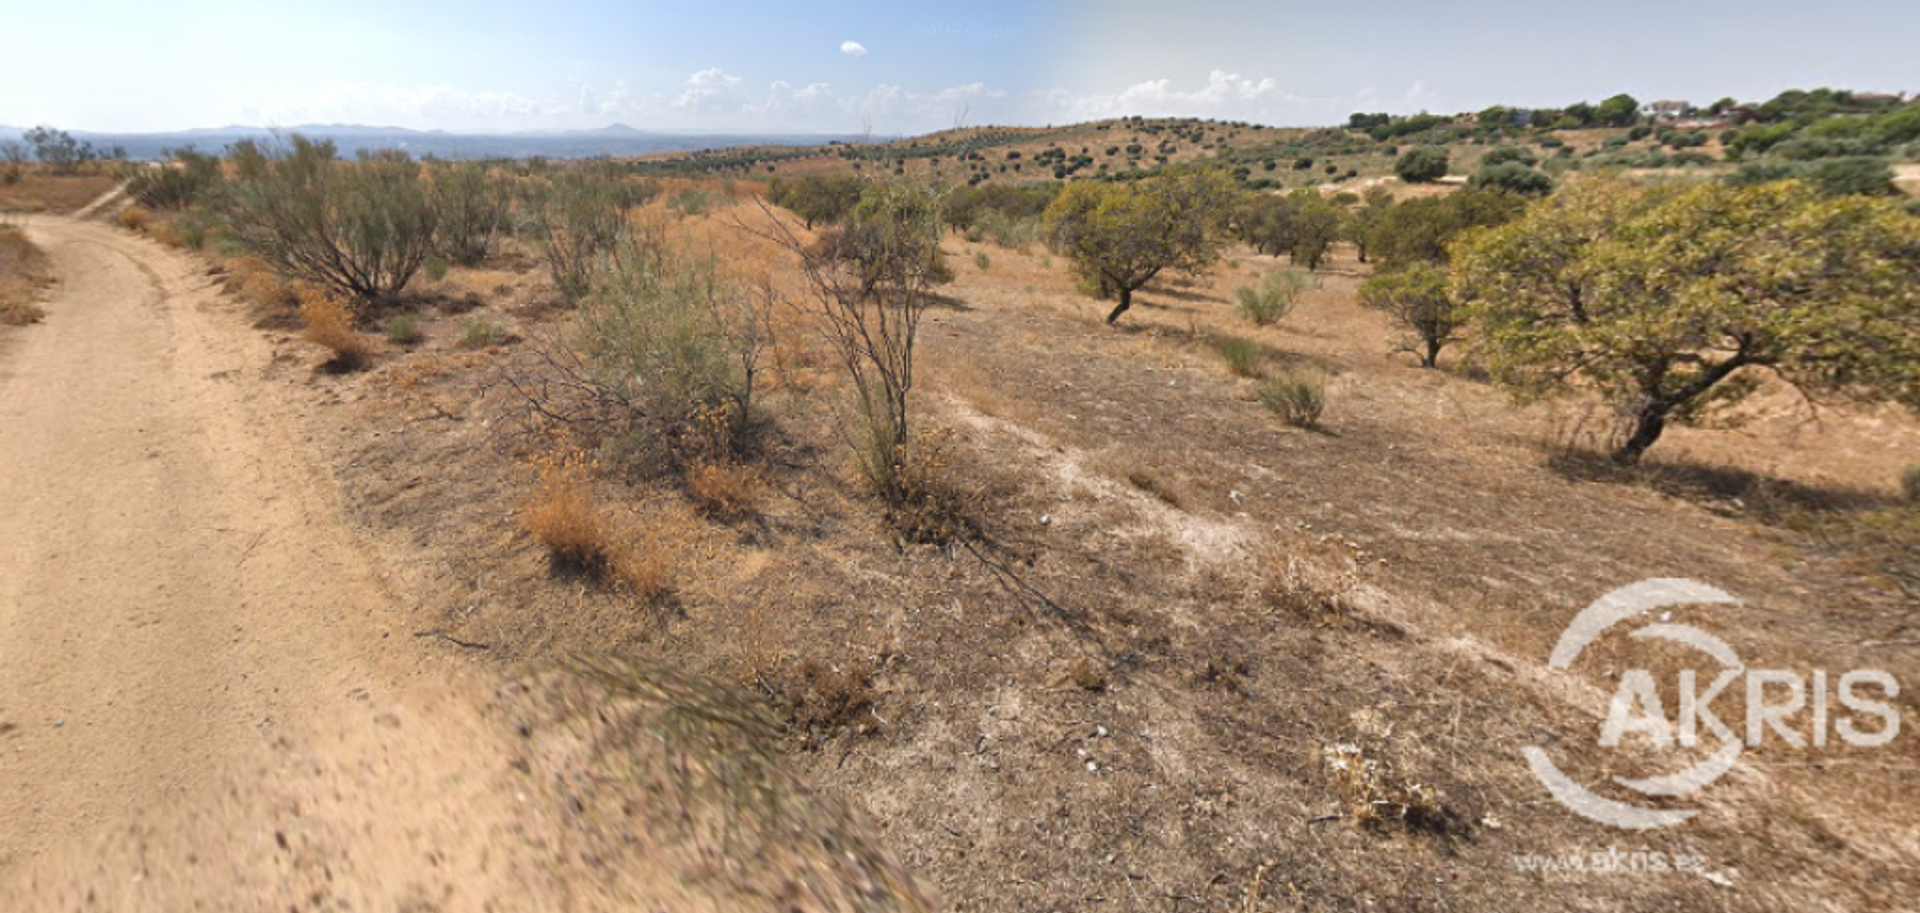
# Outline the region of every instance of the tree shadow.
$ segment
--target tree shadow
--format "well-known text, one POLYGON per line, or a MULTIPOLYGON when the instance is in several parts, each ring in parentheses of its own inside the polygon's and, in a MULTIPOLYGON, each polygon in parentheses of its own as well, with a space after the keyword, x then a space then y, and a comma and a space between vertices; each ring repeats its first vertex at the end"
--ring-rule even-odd
POLYGON ((1562 447, 1548 455, 1547 467, 1568 480, 1642 487, 1701 506, 1720 515, 1752 518, 1771 525, 1789 524, 1816 514, 1853 514, 1880 511, 1901 506, 1902 500, 1883 492, 1836 485, 1822 485, 1781 478, 1737 467, 1709 464, 1693 460, 1655 457, 1643 460, 1639 465, 1621 465, 1609 454, 1587 446, 1562 447))

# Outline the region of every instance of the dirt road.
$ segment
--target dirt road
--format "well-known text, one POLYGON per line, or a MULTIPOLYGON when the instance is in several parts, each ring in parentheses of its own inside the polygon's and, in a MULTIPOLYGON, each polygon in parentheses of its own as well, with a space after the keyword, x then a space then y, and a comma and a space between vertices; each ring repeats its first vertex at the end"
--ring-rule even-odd
MULTIPOLYGON (((433 767, 458 743, 484 737, 472 712, 451 704, 425 714, 421 689, 408 690, 411 660, 389 641, 403 610, 334 518, 326 489, 277 433, 264 405, 247 401, 260 353, 187 260, 101 224, 44 216, 27 222, 29 234, 51 257, 60 280, 45 323, 15 337, 0 358, 0 822, 0 877, 33 883, 29 896, 57 907, 64 890, 103 898, 145 880, 118 899, 164 909, 190 896, 244 907, 265 906, 258 891, 296 885, 300 851, 337 838, 340 828, 371 823, 396 782, 442 773, 483 785, 488 772, 477 762, 442 771, 433 767), (304 803, 327 820, 310 829, 274 819, 304 803), (350 782, 364 807, 313 801, 350 782), (224 879, 191 871, 197 865, 232 865, 224 879)), ((375 897, 387 888, 371 870, 362 885, 375 897)), ((360 867, 388 864, 368 853, 360 867)))
MULTIPOLYGON (((794 883, 829 909, 924 909, 908 877, 879 851, 857 857, 862 824, 835 811, 778 833, 779 848, 754 852, 757 863, 679 855, 633 785, 650 770, 630 739, 602 753, 594 726, 614 708, 606 693, 583 693, 565 675, 502 679, 424 641, 410 601, 344 520, 337 490, 296 436, 303 427, 264 381, 274 350, 212 286, 198 261, 100 223, 48 215, 25 223, 60 277, 44 323, 0 341, 0 896, 4 910, 329 910, 710 909, 795 908, 794 883)), ((684 818, 686 796, 648 794, 684 818)))
POLYGON ((304 462, 266 402, 252 401, 266 352, 188 259, 101 224, 42 216, 26 225, 61 277, 45 323, 13 338, 0 356, 0 877, 6 907, 137 909, 316 907, 472 909, 536 891, 514 836, 538 828, 537 809, 502 776, 509 753, 466 693, 449 667, 409 641, 404 594, 388 592, 338 516, 328 485, 304 462))

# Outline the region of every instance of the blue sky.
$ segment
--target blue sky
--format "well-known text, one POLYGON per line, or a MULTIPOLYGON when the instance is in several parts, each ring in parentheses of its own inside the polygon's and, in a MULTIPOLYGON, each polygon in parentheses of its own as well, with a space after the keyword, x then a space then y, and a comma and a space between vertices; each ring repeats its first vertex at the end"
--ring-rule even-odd
POLYGON ((96 1, 26 4, 6 14, 9 48, 0 58, 0 123, 136 131, 246 124, 273 126, 342 122, 472 131, 599 127, 613 122, 669 130, 917 133, 954 125, 1062 123, 1125 114, 1202 116, 1295 126, 1342 122, 1351 111, 1473 111, 1491 104, 1555 105, 1627 91, 1643 99, 1764 99, 1785 88, 1823 85, 1878 91, 1920 91, 1920 1, 1894 0, 1560 3, 1516 0, 1226 3, 1207 0, 915 3, 719 3, 342 0, 325 4, 263 0, 96 1))

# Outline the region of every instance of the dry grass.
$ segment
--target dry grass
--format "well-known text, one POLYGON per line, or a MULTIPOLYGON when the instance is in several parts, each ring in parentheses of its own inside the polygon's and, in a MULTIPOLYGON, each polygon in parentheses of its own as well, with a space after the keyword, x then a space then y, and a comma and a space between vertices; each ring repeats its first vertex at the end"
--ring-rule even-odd
POLYGON ((52 282, 51 267, 45 254, 29 240, 20 228, 9 225, 0 225, 0 325, 20 326, 35 323, 44 318, 46 312, 35 302, 42 290, 52 282))
POLYGON ((693 461, 684 471, 684 483, 697 508, 705 515, 724 522, 734 522, 752 517, 759 512, 764 484, 762 472, 753 467, 729 460, 704 458, 693 461))
POLYGON ((1392 758, 1391 725, 1380 720, 1380 711, 1369 708, 1353 712, 1353 717, 1362 734, 1353 739, 1324 746, 1322 756, 1332 787, 1352 818, 1369 827, 1402 826, 1412 830, 1447 832, 1458 829, 1457 815, 1445 807, 1443 793, 1411 775, 1404 759, 1392 758))
POLYGON ((610 576, 644 602, 654 604, 663 602, 672 594, 678 561, 675 545, 669 533, 654 527, 646 527, 625 536, 609 553, 607 570, 610 576))
MULTIPOLYGON (((582 451, 564 447, 538 455, 531 461, 535 474, 534 489, 523 506, 520 518, 522 526, 549 550, 556 571, 598 574, 606 570, 613 550, 610 526, 597 500, 593 475, 593 459, 582 451)), ((634 560, 633 569, 644 574, 651 569, 634 560)))
POLYGON ((303 303, 298 287, 288 281, 263 260, 248 255, 225 260, 226 277, 223 285, 245 300, 260 307, 275 308, 295 308, 303 303))
POLYGON ((816 749, 842 731, 864 734, 872 732, 878 720, 873 715, 872 668, 858 660, 835 664, 808 659, 802 661, 780 679, 775 697, 797 744, 816 749))
POLYGON ((152 213, 144 207, 137 205, 131 205, 120 211, 116 218, 120 225, 130 230, 143 233, 147 231, 152 221, 152 213))
POLYGON ((29 166, 21 180, 13 184, 0 183, 0 209, 22 212, 68 212, 82 207, 118 185, 118 178, 103 174, 60 176, 48 174, 41 168, 29 166))
POLYGON ((330 371, 350 371, 364 367, 372 355, 372 343, 355 328, 353 313, 338 297, 308 289, 301 294, 302 301, 299 310, 304 329, 303 339, 332 351, 334 357, 325 365, 330 371))

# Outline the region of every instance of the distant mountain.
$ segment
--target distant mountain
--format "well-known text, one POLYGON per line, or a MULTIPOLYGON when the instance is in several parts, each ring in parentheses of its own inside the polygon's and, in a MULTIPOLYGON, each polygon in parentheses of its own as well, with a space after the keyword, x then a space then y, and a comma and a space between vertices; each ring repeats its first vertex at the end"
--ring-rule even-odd
MULTIPOLYGON (((476 134, 356 124, 309 124, 276 128, 240 125, 149 133, 115 133, 72 130, 72 135, 99 148, 122 147, 133 160, 159 160, 168 149, 189 147, 213 152, 240 140, 259 140, 296 133, 312 138, 333 140, 345 153, 362 149, 399 148, 417 156, 431 155, 443 158, 525 158, 533 155, 559 159, 633 155, 757 145, 813 145, 858 139, 852 134, 775 134, 685 133, 643 130, 621 123, 593 129, 476 134)), ((24 128, 0 126, 0 139, 16 138, 25 132, 24 128)))

